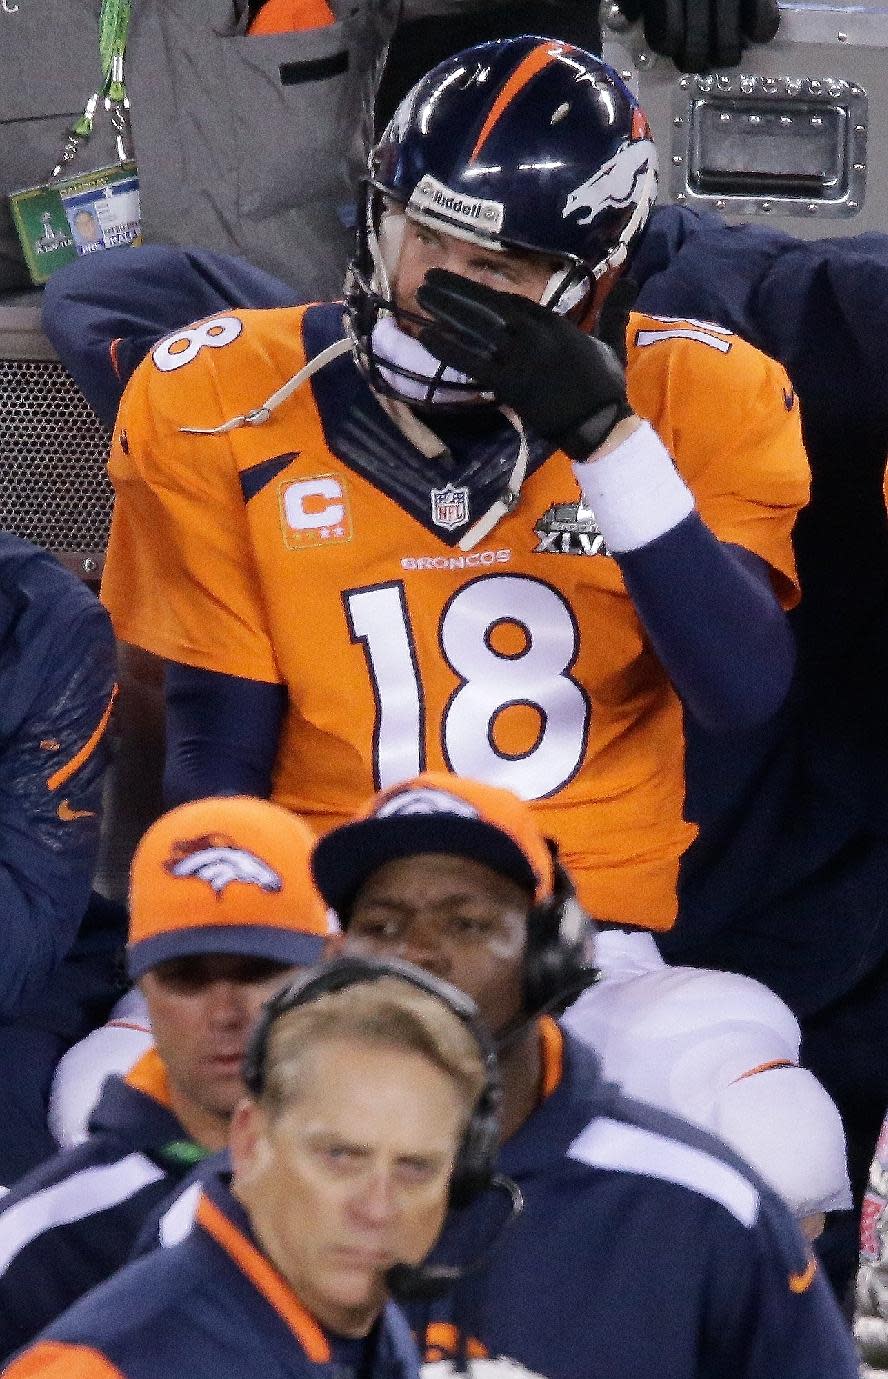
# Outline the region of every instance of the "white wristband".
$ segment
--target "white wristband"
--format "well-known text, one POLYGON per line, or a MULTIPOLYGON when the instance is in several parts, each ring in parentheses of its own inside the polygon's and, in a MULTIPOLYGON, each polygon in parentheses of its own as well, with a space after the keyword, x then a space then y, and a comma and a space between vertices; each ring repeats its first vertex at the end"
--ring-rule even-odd
POLYGON ((586 506, 591 508, 609 551, 619 553, 640 549, 675 527, 695 509, 694 497, 677 470, 670 455, 649 423, 644 421, 633 433, 603 457, 587 462, 573 462, 573 469, 581 488, 586 506))

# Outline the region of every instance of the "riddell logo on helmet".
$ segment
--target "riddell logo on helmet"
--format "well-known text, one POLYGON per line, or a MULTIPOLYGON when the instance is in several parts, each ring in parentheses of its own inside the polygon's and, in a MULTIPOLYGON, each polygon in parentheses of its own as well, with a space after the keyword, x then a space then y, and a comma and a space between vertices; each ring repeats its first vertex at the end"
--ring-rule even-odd
POLYGON ((419 213, 425 212, 466 225, 480 228, 486 233, 497 233, 502 229, 504 210, 502 203, 482 198, 466 196, 453 190, 430 175, 425 175, 417 185, 408 203, 409 209, 419 213))

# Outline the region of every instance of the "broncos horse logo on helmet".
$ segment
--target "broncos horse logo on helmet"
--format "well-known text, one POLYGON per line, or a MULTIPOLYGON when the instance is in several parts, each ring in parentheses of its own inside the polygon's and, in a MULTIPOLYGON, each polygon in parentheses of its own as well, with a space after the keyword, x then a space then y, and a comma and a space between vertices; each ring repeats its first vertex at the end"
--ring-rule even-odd
MULTIPOLYGON (((569 195, 562 214, 565 218, 574 214, 585 212, 578 223, 589 224, 609 209, 634 208, 634 214, 647 221, 656 191, 656 178, 651 176, 651 160, 657 157, 646 133, 640 133, 622 143, 614 155, 584 183, 569 195)), ((621 246, 625 241, 625 233, 621 237, 621 246)))
MULTIPOLYGON (((585 302, 599 278, 623 265, 649 216, 657 191, 657 160, 648 122, 631 91, 612 68, 586 51, 559 41, 527 36, 483 44, 456 54, 430 71, 405 97, 370 156, 369 174, 363 183, 357 247, 346 284, 349 333, 359 366, 377 391, 414 401, 429 375, 398 363, 388 350, 402 312, 391 298, 405 218, 488 248, 538 253, 557 262, 541 303, 563 314, 585 302)), ((426 403, 476 402, 480 396, 474 382, 450 370, 435 377, 437 392, 422 396, 426 403)))

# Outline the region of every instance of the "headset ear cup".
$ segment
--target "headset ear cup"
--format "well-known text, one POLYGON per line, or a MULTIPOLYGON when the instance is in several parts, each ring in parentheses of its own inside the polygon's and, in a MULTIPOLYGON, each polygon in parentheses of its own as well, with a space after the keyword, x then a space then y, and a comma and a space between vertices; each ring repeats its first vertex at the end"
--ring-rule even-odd
POLYGON ((525 974, 525 1009, 528 1014, 544 1009, 559 1013, 558 996, 562 991, 574 989, 588 968, 587 938, 591 928, 591 921, 580 906, 572 880, 556 855, 554 859, 555 871, 555 887, 551 899, 531 909, 528 916, 525 974))
POLYGON ((467 1206, 490 1186, 495 1172, 499 1141, 499 1123, 495 1105, 486 1093, 482 1093, 481 1098, 473 1113, 465 1132, 455 1163, 450 1185, 449 1206, 457 1209, 467 1206))

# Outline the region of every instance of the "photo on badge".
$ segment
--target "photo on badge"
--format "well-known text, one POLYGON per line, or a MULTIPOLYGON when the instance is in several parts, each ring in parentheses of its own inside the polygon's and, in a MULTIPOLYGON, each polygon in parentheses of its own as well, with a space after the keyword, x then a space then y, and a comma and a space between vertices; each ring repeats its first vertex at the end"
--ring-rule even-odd
POLYGON ((107 178, 105 169, 89 177, 74 182, 61 192, 61 198, 70 227, 76 250, 79 255, 138 242, 141 232, 138 180, 135 175, 118 176, 111 180, 107 178))

